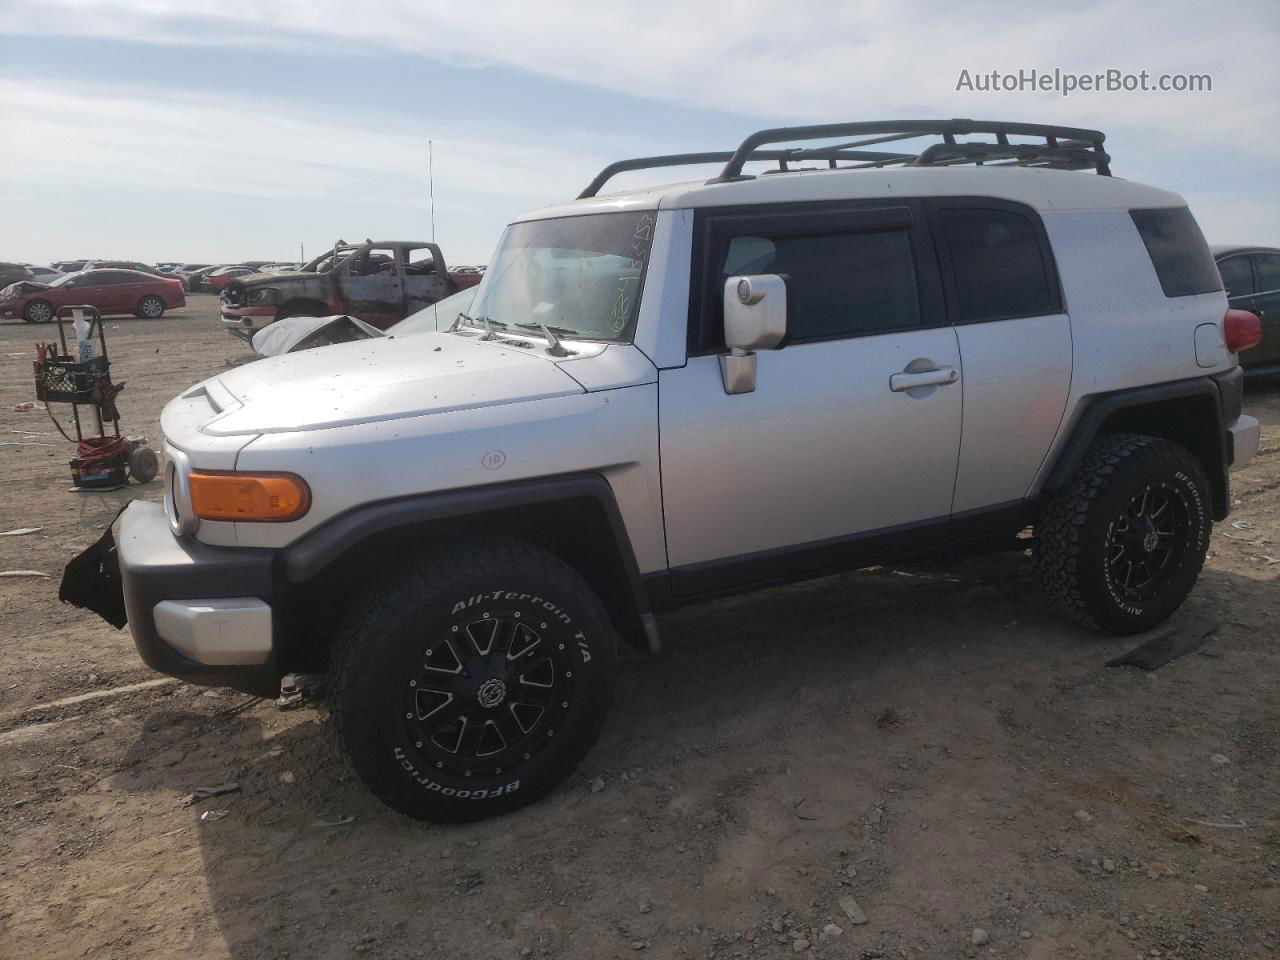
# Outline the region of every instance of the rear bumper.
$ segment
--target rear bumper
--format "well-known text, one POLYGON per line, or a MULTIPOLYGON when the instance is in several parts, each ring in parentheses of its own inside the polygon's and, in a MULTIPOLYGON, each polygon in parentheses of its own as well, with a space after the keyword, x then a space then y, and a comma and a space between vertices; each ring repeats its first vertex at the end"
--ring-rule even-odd
POLYGON ((1256 455, 1260 445, 1261 433, 1259 421, 1252 416, 1240 415, 1226 427, 1228 461, 1231 467, 1237 467, 1256 455))
POLYGON ((141 658, 151 668, 194 684, 230 687, 260 696, 274 696, 278 690, 275 624, 274 550, 214 547, 173 535, 161 504, 134 501, 117 519, 114 532, 128 624, 141 658))

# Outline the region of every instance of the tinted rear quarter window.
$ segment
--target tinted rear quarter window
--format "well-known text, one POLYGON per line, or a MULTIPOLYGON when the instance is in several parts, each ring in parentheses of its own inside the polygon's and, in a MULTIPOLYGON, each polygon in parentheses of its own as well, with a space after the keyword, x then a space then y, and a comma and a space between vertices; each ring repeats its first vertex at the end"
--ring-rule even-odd
POLYGON ((961 322, 978 322, 1041 315, 1058 312, 1058 303, 1037 230, 1029 218, 1011 210, 944 206, 939 213, 950 257, 961 322))
POLYGON ((1130 214, 1150 256, 1165 297, 1179 297, 1222 290, 1223 286, 1217 267, 1199 227, 1187 207, 1131 210, 1130 214))

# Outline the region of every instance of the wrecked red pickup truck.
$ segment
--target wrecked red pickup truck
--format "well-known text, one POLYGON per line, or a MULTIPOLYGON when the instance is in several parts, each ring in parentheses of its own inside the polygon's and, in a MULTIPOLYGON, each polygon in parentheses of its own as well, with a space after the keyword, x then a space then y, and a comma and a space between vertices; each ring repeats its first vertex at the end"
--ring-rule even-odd
POLYGON ((294 316, 351 315, 382 329, 435 302, 479 282, 483 274, 474 268, 450 273, 438 245, 426 242, 370 241, 357 245, 339 241, 333 249, 308 263, 298 273, 274 274, 259 273, 233 279, 221 293, 221 318, 229 333, 249 341, 256 331, 276 320, 294 316))

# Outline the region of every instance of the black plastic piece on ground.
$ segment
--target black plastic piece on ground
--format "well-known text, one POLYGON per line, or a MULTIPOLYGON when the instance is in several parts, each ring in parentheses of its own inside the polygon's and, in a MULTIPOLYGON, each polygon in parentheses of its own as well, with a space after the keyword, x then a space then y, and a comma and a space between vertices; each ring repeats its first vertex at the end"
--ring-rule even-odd
POLYGON ((1147 671, 1152 671, 1202 646, 1206 640, 1218 630, 1220 622, 1208 616, 1198 616, 1189 619, 1186 623, 1170 630, 1127 653, 1108 662, 1106 666, 1134 666, 1147 671))

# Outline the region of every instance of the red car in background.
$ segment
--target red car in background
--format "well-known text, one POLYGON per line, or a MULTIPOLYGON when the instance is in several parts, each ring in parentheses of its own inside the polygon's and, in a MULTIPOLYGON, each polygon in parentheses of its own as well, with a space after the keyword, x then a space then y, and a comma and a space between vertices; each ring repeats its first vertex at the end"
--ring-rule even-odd
POLYGON ((258 272, 256 268, 245 266, 225 266, 212 271, 203 278, 202 289, 210 289, 216 293, 220 293, 233 279, 254 274, 258 272))
POLYGON ((94 269, 65 275, 48 284, 32 281, 19 281, 0 290, 0 317, 7 318, 21 317, 29 323, 44 323, 53 320, 57 310, 64 306, 87 304, 95 307, 104 315, 129 314, 148 319, 158 319, 168 309, 185 306, 185 294, 180 281, 130 270, 94 269))

